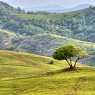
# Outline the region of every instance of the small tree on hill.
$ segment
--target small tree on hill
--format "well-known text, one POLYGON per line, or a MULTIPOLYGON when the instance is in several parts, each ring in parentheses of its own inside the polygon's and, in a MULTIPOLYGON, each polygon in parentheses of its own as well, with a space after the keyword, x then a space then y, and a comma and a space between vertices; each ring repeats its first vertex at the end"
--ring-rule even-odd
POLYGON ((66 61, 70 67, 70 69, 75 69, 76 67, 77 62, 81 59, 87 57, 88 55, 85 50, 84 52, 83 50, 72 45, 69 45, 59 48, 54 52, 53 57, 54 59, 61 60, 66 60, 66 61), (75 60, 76 61, 73 60, 74 58, 75 60), (74 65, 73 62, 72 61, 74 61, 74 65))

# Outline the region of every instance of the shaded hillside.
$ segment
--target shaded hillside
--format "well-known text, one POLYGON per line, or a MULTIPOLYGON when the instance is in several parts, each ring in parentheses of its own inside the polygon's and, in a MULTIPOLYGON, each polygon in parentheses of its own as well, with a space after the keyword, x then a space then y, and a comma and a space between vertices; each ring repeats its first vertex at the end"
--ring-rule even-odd
POLYGON ((81 60, 81 62, 91 66, 95 66, 95 56, 93 56, 95 55, 91 56, 85 59, 81 60))
POLYGON ((11 49, 9 48, 13 49, 11 48, 16 47, 18 40, 17 36, 13 33, 6 30, 4 30, 0 29, 0 49, 11 49))
POLYGON ((67 38, 65 37, 52 34, 37 34, 39 35, 32 36, 32 38, 30 37, 26 38, 22 38, 21 43, 17 46, 16 50, 20 51, 24 51, 31 52, 37 54, 51 56, 55 49, 61 46, 67 45, 68 44, 73 44, 78 46, 86 50, 91 54, 94 54, 95 52, 94 53, 95 49, 95 45, 94 43, 82 41, 69 38, 67 38))
POLYGON ((54 34, 45 33, 43 34, 38 34, 31 37, 26 36, 18 35, 13 32, 12 32, 5 30, 0 30, 0 49, 3 49, 16 51, 20 51, 24 52, 22 51, 30 52, 36 54, 48 56, 51 56, 56 48, 57 48, 64 45, 69 44, 73 44, 78 46, 88 51, 90 55, 91 54, 94 54, 95 52, 94 53, 95 49, 95 45, 94 43, 82 41, 78 40, 65 37, 56 35, 54 34))

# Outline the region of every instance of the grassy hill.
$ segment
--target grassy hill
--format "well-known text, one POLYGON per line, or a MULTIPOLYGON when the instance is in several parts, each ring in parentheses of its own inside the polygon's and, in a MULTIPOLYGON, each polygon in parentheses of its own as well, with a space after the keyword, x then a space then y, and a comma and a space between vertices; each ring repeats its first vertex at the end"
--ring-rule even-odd
POLYGON ((54 61, 54 64, 50 65, 51 64, 46 64, 53 58, 39 56, 37 55, 27 53, 23 53, 19 52, 19 53, 7 51, 0 51, 0 95, 60 95, 95 95, 95 69, 84 65, 78 65, 79 67, 77 71, 67 72, 66 72, 62 69, 68 66, 67 65, 65 62, 66 61, 54 61))
MULTIPOLYGON (((7 75, 10 79, 12 76, 16 77, 20 77, 29 76, 27 77, 38 74, 42 74, 46 72, 49 72, 50 71, 59 69, 65 66, 66 65, 61 64, 63 62, 57 62, 60 63, 60 64, 54 64, 53 66, 48 64, 52 59, 52 58, 45 57, 34 55, 35 54, 21 53, 19 51, 19 53, 8 51, 0 51, 0 66, 1 64, 0 69, 2 71, 1 78, 2 80, 2 76, 6 78, 7 75)), ((58 61, 54 61, 56 62, 58 61)))

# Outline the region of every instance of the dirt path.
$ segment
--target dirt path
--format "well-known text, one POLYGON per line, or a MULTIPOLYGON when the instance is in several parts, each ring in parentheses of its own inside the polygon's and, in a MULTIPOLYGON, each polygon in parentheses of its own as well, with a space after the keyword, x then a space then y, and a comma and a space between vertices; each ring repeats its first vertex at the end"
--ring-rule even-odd
POLYGON ((66 92, 65 93, 64 95, 79 95, 78 91, 84 88, 85 88, 85 86, 87 82, 87 78, 85 77, 80 77, 72 88, 66 92))

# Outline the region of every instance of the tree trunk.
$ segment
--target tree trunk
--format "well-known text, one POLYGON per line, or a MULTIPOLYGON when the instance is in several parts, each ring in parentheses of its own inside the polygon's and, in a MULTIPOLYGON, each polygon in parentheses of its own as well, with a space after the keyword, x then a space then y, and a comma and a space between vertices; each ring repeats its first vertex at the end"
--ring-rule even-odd
POLYGON ((74 68, 72 64, 70 65, 70 69, 73 69, 74 68))
POLYGON ((76 67, 76 65, 79 59, 79 57, 78 57, 75 62, 74 67, 75 69, 76 67))
POLYGON ((66 57, 65 59, 69 66, 71 65, 66 57))

